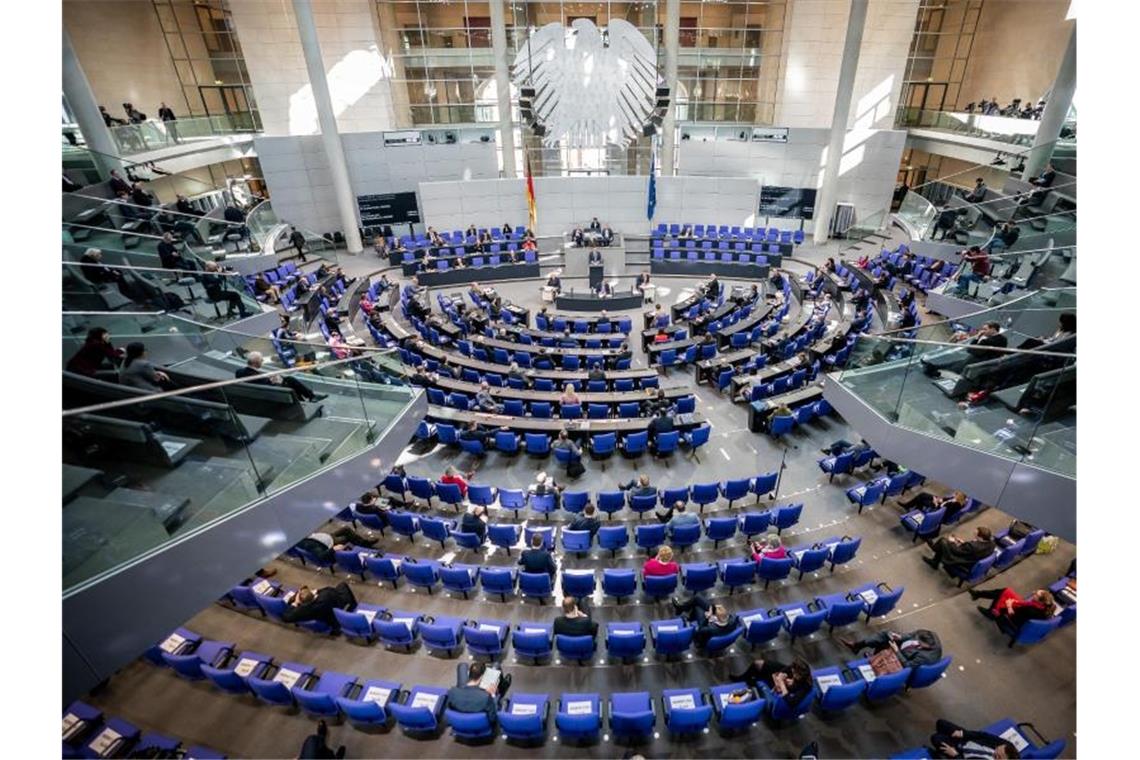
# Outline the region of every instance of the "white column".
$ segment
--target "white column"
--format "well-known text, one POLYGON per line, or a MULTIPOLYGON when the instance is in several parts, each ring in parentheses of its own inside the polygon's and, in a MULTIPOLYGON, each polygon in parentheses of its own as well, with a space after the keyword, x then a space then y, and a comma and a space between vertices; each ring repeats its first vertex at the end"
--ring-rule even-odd
POLYGON ((1077 40, 1076 25, 1074 21, 1071 35, 1052 88, 1042 114, 1041 120, 1030 152, 1022 176, 1026 178, 1039 174, 1051 156, 1070 109, 1076 86, 1077 40))
POLYGON ((79 62, 65 25, 62 34, 62 64, 63 92, 74 115, 102 180, 109 179, 111 169, 121 169, 123 164, 117 159, 118 149, 103 119, 88 80, 79 62))
POLYGON ((851 0, 851 3, 831 125, 830 137, 822 184, 819 191, 815 208, 813 239, 818 246, 828 240, 829 226, 836 202, 839 169, 846 134, 868 5, 867 0, 851 0))
POLYGON ((515 157, 515 147, 511 117, 510 84, 505 17, 503 5, 504 0, 489 0, 492 42, 499 117, 499 137, 503 159, 503 177, 512 179, 518 177, 515 157))
POLYGON ((664 63, 664 77, 671 94, 670 105, 663 121, 663 128, 661 163, 661 176, 668 176, 674 173, 676 144, 675 107, 678 96, 678 66, 679 42, 680 0, 666 0, 666 16, 663 33, 664 63))
POLYGON ((338 130, 312 12, 311 0, 293 0, 293 6, 320 127, 322 140, 329 168, 341 223, 349 253, 359 253, 363 250, 355 208, 355 200, 351 189, 343 147, 338 130))

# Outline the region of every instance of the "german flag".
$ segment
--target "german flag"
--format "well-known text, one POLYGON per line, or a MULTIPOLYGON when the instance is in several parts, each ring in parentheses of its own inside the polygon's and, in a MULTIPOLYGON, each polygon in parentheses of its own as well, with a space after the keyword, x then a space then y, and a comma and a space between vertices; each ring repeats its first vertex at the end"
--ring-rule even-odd
POLYGON ((529 228, 537 235, 536 224, 536 200, 533 179, 529 157, 527 156, 525 166, 526 193, 529 219, 529 228))

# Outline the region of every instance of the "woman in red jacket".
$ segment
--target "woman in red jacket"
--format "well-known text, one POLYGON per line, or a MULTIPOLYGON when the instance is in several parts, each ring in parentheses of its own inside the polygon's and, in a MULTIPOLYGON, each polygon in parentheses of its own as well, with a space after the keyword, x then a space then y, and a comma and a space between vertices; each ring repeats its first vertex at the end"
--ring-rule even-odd
MULTIPOLYGON (((449 466, 446 470, 444 475, 440 479, 441 483, 458 485, 462 498, 466 499, 468 487, 468 480, 459 474, 454 467, 449 466)), ((473 473, 467 473, 467 478, 472 477, 473 473)))
POLYGON ((658 551, 656 557, 649 559, 645 564, 643 568, 643 576, 662 576, 676 574, 679 572, 679 564, 673 561, 673 550, 668 546, 662 546, 658 551))
POLYGON ((1053 595, 1047 589, 1039 589, 1024 599, 1010 587, 988 591, 968 590, 972 599, 986 599, 993 600, 989 607, 979 606, 978 610, 987 617, 995 621, 1004 620, 1019 629, 1026 621, 1047 619, 1055 613, 1056 605, 1053 595))

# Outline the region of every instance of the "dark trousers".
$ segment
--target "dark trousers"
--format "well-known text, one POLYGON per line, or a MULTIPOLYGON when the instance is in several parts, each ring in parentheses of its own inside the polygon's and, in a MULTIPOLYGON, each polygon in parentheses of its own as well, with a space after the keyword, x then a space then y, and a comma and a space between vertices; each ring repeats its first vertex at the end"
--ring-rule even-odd
POLYGON ((301 400, 308 401, 312 400, 315 394, 309 387, 295 377, 290 376, 282 377, 282 384, 291 390, 301 400))
POLYGON ((317 734, 314 734, 307 737, 302 747, 298 757, 304 760, 313 759, 339 759, 345 756, 346 748, 342 745, 334 752, 327 744, 325 738, 317 734))
POLYGON ((710 606, 709 602, 698 594, 678 606, 679 612, 683 613, 690 623, 694 623, 701 624, 705 619, 710 606))
POLYGON ((935 498, 933 494, 926 492, 920 492, 908 501, 898 503, 904 509, 909 510, 917 508, 923 511, 927 511, 934 508, 935 498))
POLYGON ((241 317, 247 317, 249 314, 240 295, 233 291, 213 289, 206 293, 210 301, 215 303, 222 302, 226 302, 228 306, 227 316, 232 316, 234 311, 238 311, 241 317))
POLYGON ((774 674, 783 670, 784 666, 778 662, 764 661, 759 667, 754 660, 742 674, 733 676, 733 680, 743 680, 753 688, 757 688, 761 683, 769 688, 773 688, 774 684, 773 678, 774 674))
POLYGON ((854 644, 857 649, 864 649, 869 648, 876 652, 890 648, 890 641, 888 632, 884 631, 873 635, 867 638, 859 640, 854 644))
POLYGON ((350 544, 355 545, 370 546, 374 544, 376 540, 366 538, 357 533, 349 527, 341 527, 331 534, 335 544, 350 544))
POLYGON ((948 757, 942 753, 940 748, 942 744, 946 744, 952 747, 956 747, 959 740, 955 739, 951 736, 955 731, 964 730, 962 727, 949 721, 939 718, 936 722, 936 729, 930 738, 931 747, 934 749, 933 757, 948 757))
POLYGON ((827 447, 827 451, 833 456, 837 456, 845 452, 852 447, 852 444, 845 440, 840 439, 827 447))

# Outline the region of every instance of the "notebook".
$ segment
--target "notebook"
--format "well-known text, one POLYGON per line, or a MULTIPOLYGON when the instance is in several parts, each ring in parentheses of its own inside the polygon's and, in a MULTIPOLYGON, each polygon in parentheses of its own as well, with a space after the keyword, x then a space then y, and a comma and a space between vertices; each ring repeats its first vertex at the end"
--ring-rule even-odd
POLYGON ((237 664, 234 669, 234 674, 240 677, 245 677, 250 675, 258 664, 258 661, 250 658, 242 658, 237 664))
POLYGON ((186 641, 186 638, 177 633, 172 633, 160 646, 161 650, 169 654, 175 653, 186 641))
POLYGON ((492 667, 488 667, 485 671, 479 683, 480 688, 486 690, 497 690, 502 673, 499 669, 492 667))

